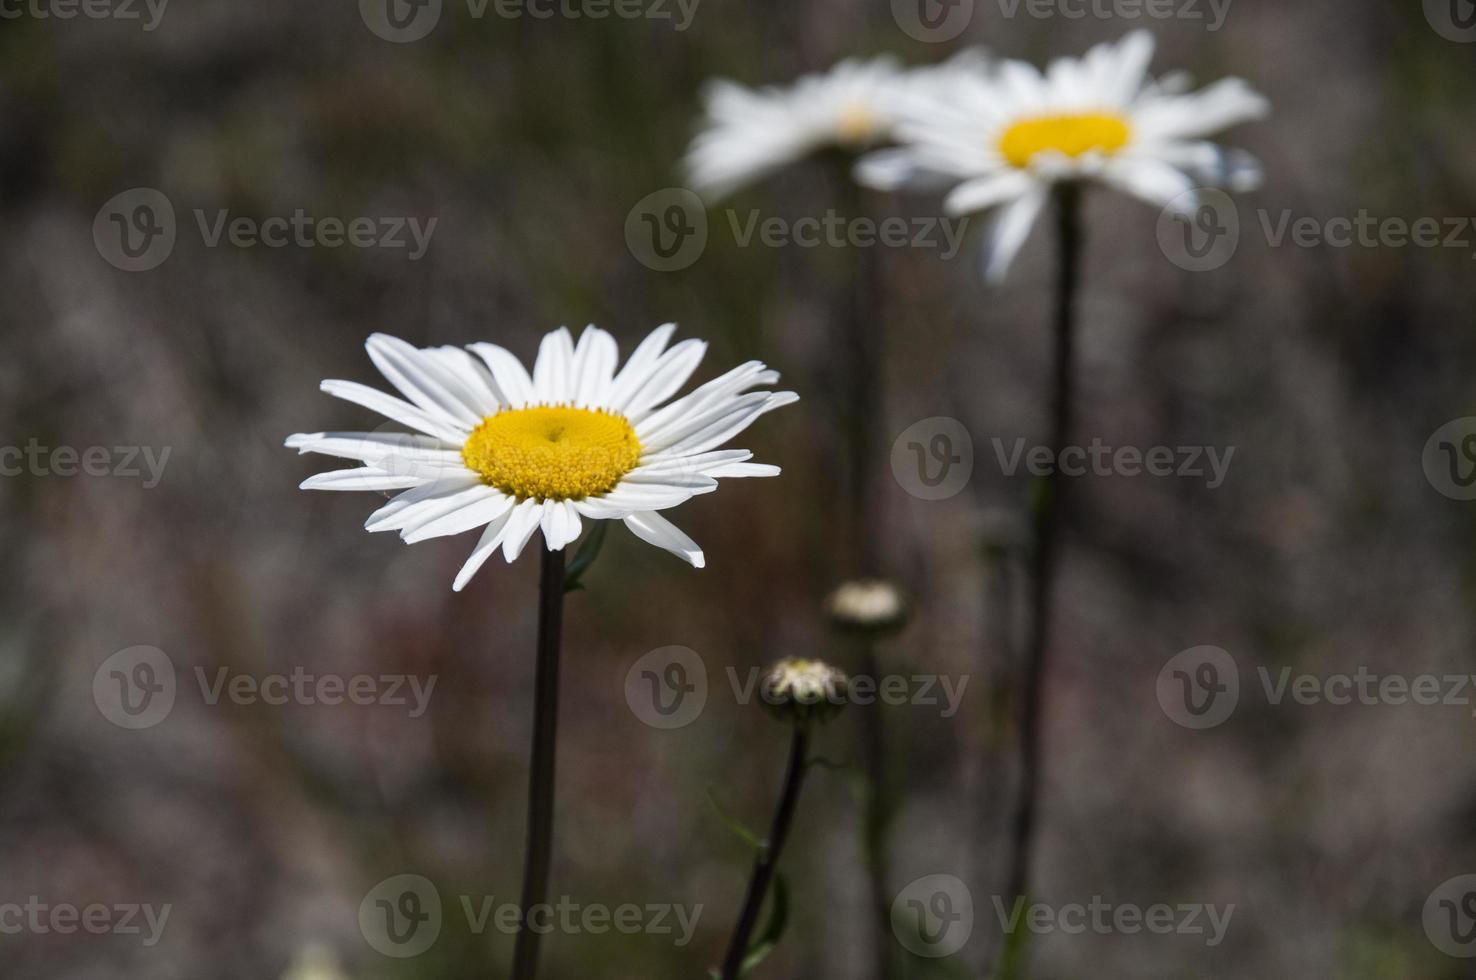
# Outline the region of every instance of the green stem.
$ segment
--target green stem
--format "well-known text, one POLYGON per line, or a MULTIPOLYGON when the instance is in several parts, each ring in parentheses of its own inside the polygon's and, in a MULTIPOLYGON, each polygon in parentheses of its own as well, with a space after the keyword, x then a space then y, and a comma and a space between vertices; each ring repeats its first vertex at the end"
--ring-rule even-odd
POLYGON ((738 980, 750 947, 760 911, 791 828, 807 766, 809 735, 806 725, 795 724, 785 781, 768 837, 756 857, 743 905, 723 962, 720 980, 738 980))
MULTIPOLYGON (((1045 685, 1050 638, 1050 622, 1061 525, 1065 508, 1065 485, 1056 468, 1045 479, 1036 506, 1034 528, 1035 545, 1031 594, 1031 618, 1019 719, 1021 766, 1020 788, 1013 822, 1011 860, 1007 895, 1022 898, 1027 895, 1031 860, 1037 827, 1045 685)), ((1055 193, 1059 258, 1055 311, 1055 351, 1050 441, 1057 460, 1070 437, 1074 388, 1073 356, 1075 311, 1081 249, 1080 186, 1072 182, 1058 184, 1055 193)))
POLYGON ((529 928, 529 910, 545 904, 552 852, 560 646, 563 596, 565 589, 565 551, 542 548, 532 750, 531 754, 525 863, 520 907, 520 928, 515 939, 512 980, 534 980, 538 968, 540 934, 529 928))

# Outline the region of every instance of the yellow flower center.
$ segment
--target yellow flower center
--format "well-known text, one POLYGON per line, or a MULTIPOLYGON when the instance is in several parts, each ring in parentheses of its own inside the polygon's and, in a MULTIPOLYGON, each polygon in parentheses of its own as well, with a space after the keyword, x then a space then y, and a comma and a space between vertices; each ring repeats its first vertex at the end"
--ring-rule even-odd
POLYGON ((1052 151, 1070 157, 1077 157, 1092 151, 1110 154, 1124 146, 1130 139, 1131 131, 1127 121, 1119 115, 1101 113, 1045 115, 1021 120, 1010 126, 999 139, 999 150, 1009 163, 1018 168, 1026 167, 1037 153, 1052 151))
POLYGON ((505 410, 487 417, 471 432, 461 450, 465 465, 482 476, 483 482, 519 499, 575 500, 611 491, 639 461, 641 446, 633 428, 624 416, 611 412, 558 405, 505 410))
POLYGON ((874 137, 879 127, 879 119, 869 107, 861 103, 851 103, 842 110, 836 122, 837 139, 842 143, 849 144, 865 143, 874 137))

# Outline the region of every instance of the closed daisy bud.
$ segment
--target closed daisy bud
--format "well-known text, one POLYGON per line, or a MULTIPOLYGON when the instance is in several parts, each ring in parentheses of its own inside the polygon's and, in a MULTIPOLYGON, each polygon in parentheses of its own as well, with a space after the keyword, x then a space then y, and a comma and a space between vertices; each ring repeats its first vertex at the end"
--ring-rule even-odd
POLYGON ((897 585, 885 579, 859 579, 842 583, 827 597, 825 605, 827 614, 836 626, 843 629, 876 632, 896 630, 905 624, 909 612, 907 598, 897 585))
POLYGON ((848 690, 848 679, 845 673, 819 660, 793 658, 777 661, 765 674, 760 687, 760 696, 766 708, 779 719, 797 724, 824 723, 830 720, 844 707, 848 690))
POLYGON ((283 975, 282 980, 348 980, 339 967, 337 958, 331 949, 325 946, 314 944, 303 948, 283 975))

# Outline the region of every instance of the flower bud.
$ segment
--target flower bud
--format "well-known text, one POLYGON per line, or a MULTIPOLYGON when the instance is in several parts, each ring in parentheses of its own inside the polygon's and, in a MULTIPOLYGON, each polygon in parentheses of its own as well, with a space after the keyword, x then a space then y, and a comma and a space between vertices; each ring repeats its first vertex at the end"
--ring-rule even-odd
POLYGON ((848 678, 843 672, 819 660, 793 658, 779 661, 769 668, 762 680, 759 693, 765 707, 778 719, 798 724, 821 723, 829 721, 844 707, 848 690, 848 678))
POLYGON ((882 579, 859 579, 842 583, 828 596, 825 606, 830 619, 838 628, 871 632, 885 632, 898 629, 905 624, 909 612, 907 598, 900 588, 890 581, 882 579))

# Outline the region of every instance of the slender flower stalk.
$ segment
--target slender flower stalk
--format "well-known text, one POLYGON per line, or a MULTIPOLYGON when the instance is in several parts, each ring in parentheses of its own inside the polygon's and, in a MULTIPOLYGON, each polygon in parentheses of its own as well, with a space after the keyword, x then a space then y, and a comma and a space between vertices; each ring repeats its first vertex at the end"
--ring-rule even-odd
POLYGON ((720 980, 738 980, 750 965, 769 950, 755 951, 752 938, 792 826, 809 761, 809 747, 813 728, 830 720, 844 707, 849 683, 844 673, 818 660, 788 659, 779 661, 766 672, 759 691, 762 705, 775 716, 791 726, 792 734, 784 782, 767 837, 759 843, 744 900, 721 967, 720 980))
MULTIPOLYGON (((1051 613, 1059 545, 1059 531, 1065 515, 1066 483, 1055 469, 1044 480, 1035 506, 1033 571, 1031 589, 1030 628, 1018 718, 1021 776, 1012 829, 1011 861, 1006 894, 1017 897, 1026 897, 1036 828, 1041 776, 1041 747, 1044 709, 1044 686, 1049 654, 1051 613)), ((1063 181, 1054 190, 1058 229, 1058 270, 1055 301, 1055 342, 1050 435, 1054 458, 1058 458, 1070 437, 1074 391, 1074 331, 1081 245, 1080 201, 1081 184, 1063 181)))
POLYGON ((778 805, 767 838, 756 857, 739 917, 725 955, 721 972, 721 980, 738 980, 749 952, 758 918, 792 825, 807 768, 810 733, 807 725, 795 724, 793 730, 786 773, 778 805))
POLYGON ((545 903, 552 853, 552 837, 555 806, 554 799, 562 612, 565 581, 565 552, 544 550, 541 568, 532 748, 530 765, 525 857, 518 932, 515 939, 512 980, 533 980, 537 973, 540 934, 528 927, 530 910, 545 903))

